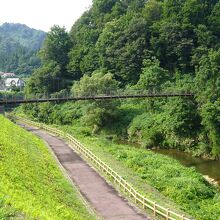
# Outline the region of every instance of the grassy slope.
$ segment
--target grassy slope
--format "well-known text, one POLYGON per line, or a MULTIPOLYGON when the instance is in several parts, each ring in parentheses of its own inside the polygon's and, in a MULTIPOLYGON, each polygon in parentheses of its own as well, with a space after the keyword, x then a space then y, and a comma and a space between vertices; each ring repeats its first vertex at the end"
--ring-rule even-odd
POLYGON ((220 220, 220 195, 217 189, 209 185, 199 173, 198 174, 194 168, 186 168, 175 160, 165 156, 156 154, 146 150, 119 144, 112 143, 112 141, 108 140, 102 135, 95 137, 90 135, 90 132, 88 128, 82 127, 76 123, 73 127, 63 126, 61 128, 71 133, 94 152, 99 157, 108 164, 137 188, 143 194, 166 206, 176 209, 180 208, 194 216, 196 219, 203 220, 220 220), (170 201, 157 192, 159 191, 165 196, 171 199, 173 201, 170 201), (177 205, 171 202, 174 201, 177 205))
POLYGON ((0 219, 9 219, 9 217, 24 219, 62 219, 84 219, 95 219, 87 210, 69 182, 64 178, 62 172, 61 172, 48 149, 43 142, 43 141, 7 120, 2 116, 0 116, 0 177, 0 219))

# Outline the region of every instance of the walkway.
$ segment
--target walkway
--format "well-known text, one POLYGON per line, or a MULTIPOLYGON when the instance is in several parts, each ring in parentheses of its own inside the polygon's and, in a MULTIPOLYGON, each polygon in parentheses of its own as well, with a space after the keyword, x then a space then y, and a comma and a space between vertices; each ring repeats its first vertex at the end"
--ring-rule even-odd
POLYGON ((67 172, 70 177, 77 186, 82 194, 96 211, 102 217, 107 220, 145 220, 149 218, 139 213, 137 209, 128 204, 128 202, 120 196, 116 190, 111 186, 92 168, 83 160, 61 139, 57 137, 53 136, 42 130, 36 129, 30 126, 25 125, 25 128, 34 134, 45 140, 51 148, 54 153, 60 162, 67 172))

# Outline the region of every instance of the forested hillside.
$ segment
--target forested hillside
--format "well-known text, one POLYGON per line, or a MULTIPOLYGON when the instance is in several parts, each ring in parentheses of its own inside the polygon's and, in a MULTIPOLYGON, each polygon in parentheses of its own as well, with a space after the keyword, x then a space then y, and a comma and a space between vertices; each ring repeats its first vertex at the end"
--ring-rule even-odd
POLYGON ((197 155, 219 157, 220 153, 220 40, 220 0, 93 0, 93 4, 72 27, 70 33, 57 26, 53 27, 47 37, 40 54, 42 66, 35 71, 28 84, 26 90, 27 94, 63 93, 70 90, 73 94, 84 95, 91 91, 100 93, 121 88, 126 90, 139 89, 158 92, 174 92, 189 91, 195 93, 195 98, 177 98, 134 101, 108 102, 81 102, 54 106, 47 104, 32 106, 25 106, 26 112, 40 120, 50 123, 70 124, 77 120, 93 129, 93 134, 104 130, 109 133, 132 142, 136 142, 147 148, 159 146, 165 148, 175 148, 192 151, 197 155))
POLYGON ((37 52, 41 47, 46 35, 43 31, 36 30, 30 28, 25 25, 20 24, 4 23, 0 28, 0 71, 7 72, 14 72, 18 74, 27 75, 32 73, 34 69, 38 68, 40 65, 40 60, 37 56, 37 52))

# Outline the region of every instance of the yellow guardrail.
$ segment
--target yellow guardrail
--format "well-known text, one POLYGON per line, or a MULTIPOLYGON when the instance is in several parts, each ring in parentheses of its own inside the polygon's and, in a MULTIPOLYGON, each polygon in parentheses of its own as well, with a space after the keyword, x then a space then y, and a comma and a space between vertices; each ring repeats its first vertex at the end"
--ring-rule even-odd
POLYGON ((192 220, 185 216, 177 213, 176 212, 164 207, 149 199, 143 196, 135 190, 133 186, 132 186, 118 174, 106 164, 95 155, 71 135, 57 129, 49 126, 42 123, 35 122, 23 118, 17 117, 17 119, 26 123, 43 129, 52 133, 60 136, 68 140, 71 146, 72 147, 85 157, 91 161, 91 163, 95 164, 98 169, 102 172, 106 173, 108 175, 113 179, 115 183, 118 183, 119 187, 125 192, 129 193, 129 197, 133 198, 135 203, 138 204, 138 203, 142 205, 143 209, 147 209, 147 208, 153 211, 154 216, 158 215, 165 218, 167 220, 192 220))

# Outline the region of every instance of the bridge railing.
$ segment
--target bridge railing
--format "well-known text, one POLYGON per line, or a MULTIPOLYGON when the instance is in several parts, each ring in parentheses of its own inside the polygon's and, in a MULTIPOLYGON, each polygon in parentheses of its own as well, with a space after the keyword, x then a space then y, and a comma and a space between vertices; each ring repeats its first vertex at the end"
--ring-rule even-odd
POLYGON ((128 193, 129 197, 134 201, 134 203, 141 205, 144 210, 149 209, 147 210, 152 210, 154 216, 158 216, 162 217, 167 220, 193 220, 183 215, 179 214, 176 212, 168 208, 166 208, 152 200, 143 196, 131 185, 123 178, 116 172, 100 159, 71 135, 57 129, 41 123, 31 121, 23 118, 17 117, 17 119, 26 123, 43 129, 51 133, 62 137, 68 140, 68 141, 73 149, 77 151, 80 154, 88 161, 94 165, 100 171, 104 173, 114 180, 114 182, 118 185, 121 190, 127 193, 128 193))

